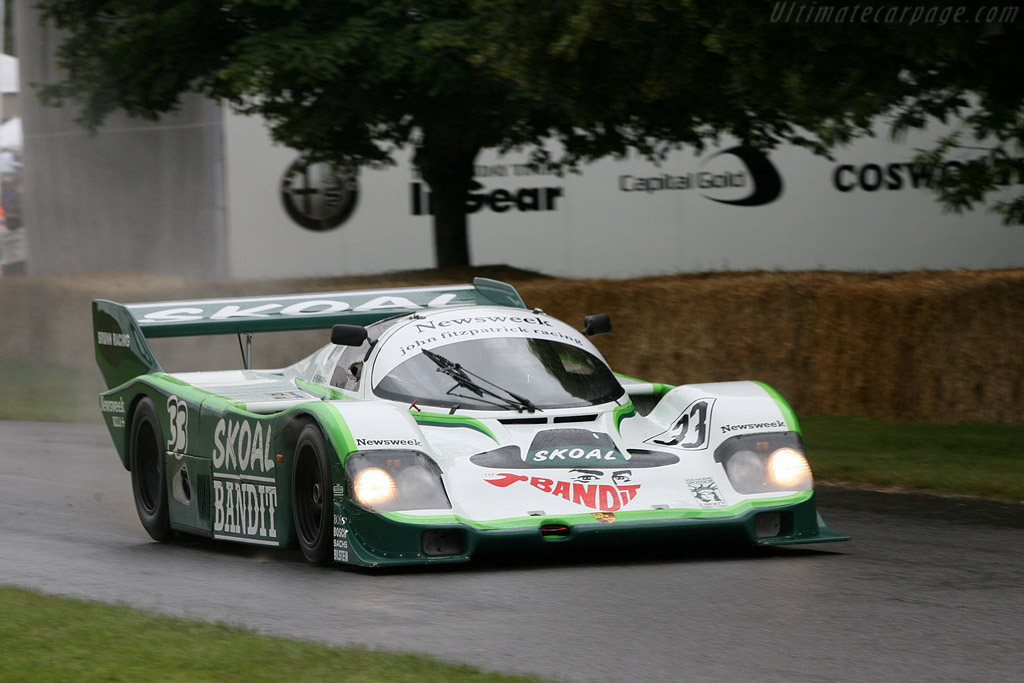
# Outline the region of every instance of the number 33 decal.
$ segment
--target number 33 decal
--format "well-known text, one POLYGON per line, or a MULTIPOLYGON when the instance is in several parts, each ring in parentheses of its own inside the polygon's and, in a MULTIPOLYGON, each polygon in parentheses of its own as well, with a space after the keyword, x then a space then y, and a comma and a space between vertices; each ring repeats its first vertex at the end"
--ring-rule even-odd
POLYGON ((708 425, 713 404, 716 399, 704 398, 693 402, 675 419, 667 430, 647 440, 646 442, 664 446, 695 450, 706 448, 708 440, 708 425))
POLYGON ((169 452, 184 453, 187 449, 187 431, 188 413, 187 404, 177 397, 172 395, 168 398, 167 406, 169 421, 169 436, 166 447, 169 452))

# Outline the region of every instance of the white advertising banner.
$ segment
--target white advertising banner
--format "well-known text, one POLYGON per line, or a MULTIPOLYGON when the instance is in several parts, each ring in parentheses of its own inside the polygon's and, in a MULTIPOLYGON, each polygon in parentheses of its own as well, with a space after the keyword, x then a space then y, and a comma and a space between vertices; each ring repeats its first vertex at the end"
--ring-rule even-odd
MULTIPOLYGON (((965 214, 946 214, 925 186, 927 180, 912 160, 916 149, 930 147, 940 132, 931 131, 894 142, 883 134, 838 151, 832 161, 788 145, 766 154, 729 144, 697 154, 690 150, 677 151, 660 165, 643 159, 603 160, 562 176, 532 171, 526 152, 504 155, 486 152, 479 158, 475 188, 469 197, 471 254, 474 265, 504 264, 570 278, 624 277, 715 270, 893 270, 1024 267, 1024 227, 1008 227, 983 207, 965 214)), ((225 114, 229 260, 233 277, 274 277, 359 274, 434 267, 429 191, 404 155, 393 168, 348 174, 322 164, 303 169, 296 151, 272 144, 261 120, 225 114)), ((1021 177, 1008 178, 1007 194, 1024 191, 1021 177)))

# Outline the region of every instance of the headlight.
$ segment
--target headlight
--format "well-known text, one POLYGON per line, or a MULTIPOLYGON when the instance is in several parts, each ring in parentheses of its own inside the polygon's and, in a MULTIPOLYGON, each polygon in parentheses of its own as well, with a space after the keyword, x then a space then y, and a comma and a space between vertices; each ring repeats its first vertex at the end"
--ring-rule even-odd
POLYGON ((722 463, 732 486, 738 493, 749 494, 780 491, 808 491, 813 489, 813 481, 810 468, 803 451, 802 440, 797 432, 779 432, 764 434, 743 435, 728 439, 715 450, 715 461, 722 463))
POLYGON ((725 463, 725 467, 728 477, 736 490, 742 492, 759 489, 762 485, 765 470, 763 459, 753 451, 747 450, 742 450, 733 454, 725 463))
POLYGON ((422 509, 450 509, 451 505, 442 483, 440 470, 434 462, 424 454, 413 451, 373 451, 352 453, 346 460, 345 467, 349 482, 349 490, 354 502, 364 508, 376 512, 387 512, 422 509))
POLYGON ((806 490, 812 487, 810 468, 804 454, 790 447, 784 447, 777 450, 770 455, 767 462, 767 469, 770 478, 783 489, 792 490, 806 490))
POLYGON ((396 495, 396 485, 394 479, 385 471, 377 467, 369 467, 361 471, 354 477, 352 488, 354 497, 361 505, 372 508, 392 502, 396 495))

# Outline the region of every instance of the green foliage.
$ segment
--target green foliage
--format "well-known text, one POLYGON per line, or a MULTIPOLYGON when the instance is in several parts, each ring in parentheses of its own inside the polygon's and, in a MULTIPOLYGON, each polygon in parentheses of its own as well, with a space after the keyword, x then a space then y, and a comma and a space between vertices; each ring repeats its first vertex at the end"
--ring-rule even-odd
POLYGON ((921 422, 899 422, 854 417, 813 416, 800 418, 805 444, 816 480, 850 485, 1000 499, 1024 503, 1024 427, 1016 425, 976 424, 952 424, 921 422))
POLYGON ((1024 93, 1019 72, 1024 54, 1024 17, 1016 6, 978 6, 939 0, 907 7, 858 5, 857 9, 887 10, 881 21, 839 21, 835 12, 851 3, 759 0, 614 0, 598 3, 587 0, 478 0, 477 6, 491 8, 488 45, 477 59, 569 113, 577 133, 566 137, 569 152, 585 159, 636 148, 655 157, 680 144, 697 146, 728 133, 751 145, 769 148, 785 140, 823 154, 871 131, 876 121, 889 121, 894 135, 938 121, 959 121, 963 134, 922 153, 917 162, 929 165, 933 188, 949 210, 962 211, 989 200, 1009 223, 1024 223, 1024 195, 1007 198, 1006 185, 1024 183, 1024 93), (980 146, 988 161, 952 173, 944 171, 951 155, 980 146), (799 20, 787 20, 786 10, 796 10, 799 20))
POLYGON ((427 657, 369 651, 359 648, 331 648, 308 642, 257 635, 237 628, 153 616, 133 609, 38 594, 16 588, 0 587, 0 639, 6 647, 0 662, 0 680, 13 681, 237 681, 326 680, 342 683, 377 683, 472 681, 483 683, 540 682, 538 678, 485 673, 466 666, 440 663, 427 657))

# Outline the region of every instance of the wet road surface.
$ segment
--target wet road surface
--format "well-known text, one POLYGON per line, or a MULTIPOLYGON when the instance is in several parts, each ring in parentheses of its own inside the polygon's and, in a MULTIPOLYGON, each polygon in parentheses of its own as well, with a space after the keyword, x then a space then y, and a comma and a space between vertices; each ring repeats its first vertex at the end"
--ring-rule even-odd
POLYGON ((333 644, 420 652, 490 670, 539 674, 564 681, 968 681, 1021 680, 1024 659, 1024 505, 819 488, 819 508, 833 530, 854 537, 852 542, 762 552, 694 551, 626 560, 493 563, 443 571, 412 571, 379 575, 305 565, 296 551, 265 550, 196 538, 163 545, 151 542, 136 518, 129 481, 102 426, 0 422, 0 583, 129 605, 160 613, 219 622, 333 644))

